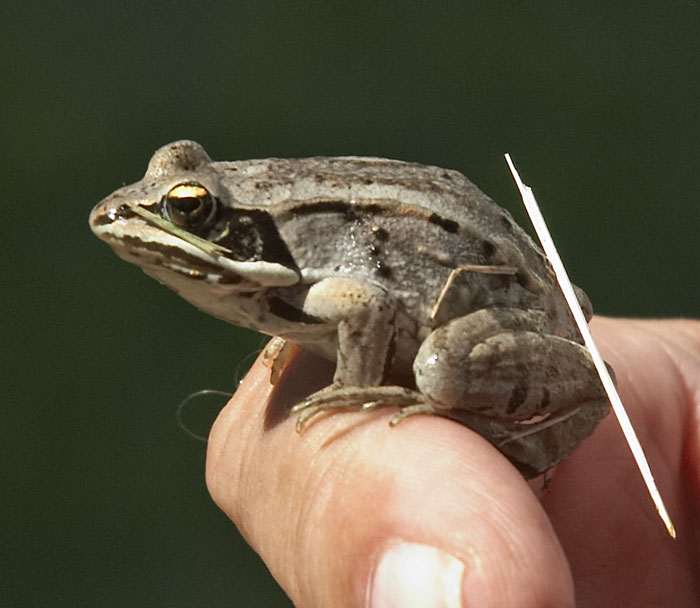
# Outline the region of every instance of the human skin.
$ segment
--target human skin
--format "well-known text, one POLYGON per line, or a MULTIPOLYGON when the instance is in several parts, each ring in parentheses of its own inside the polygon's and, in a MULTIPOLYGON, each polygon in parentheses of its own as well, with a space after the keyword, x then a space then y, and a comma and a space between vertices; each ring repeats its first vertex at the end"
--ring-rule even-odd
POLYGON ((700 606, 700 322, 683 320, 651 321, 597 318, 590 324, 604 357, 615 369, 619 389, 679 535, 674 541, 667 534, 652 505, 612 413, 574 453, 548 475, 546 487, 541 478, 526 482, 501 454, 469 428, 436 416, 413 416, 392 429, 387 425, 396 408, 382 408, 369 412, 340 412, 315 418, 300 437, 285 409, 330 379, 333 365, 304 354, 295 358, 274 388, 269 381, 269 370, 258 360, 213 426, 207 455, 207 483, 213 498, 259 554, 297 607, 458 606, 497 607, 700 606))

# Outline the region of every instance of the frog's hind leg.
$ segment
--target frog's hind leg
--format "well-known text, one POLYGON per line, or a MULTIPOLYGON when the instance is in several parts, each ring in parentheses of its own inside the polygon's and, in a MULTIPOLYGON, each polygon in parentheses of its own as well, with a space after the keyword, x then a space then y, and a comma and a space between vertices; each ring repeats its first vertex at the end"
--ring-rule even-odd
POLYGON ((302 433, 307 422, 321 412, 334 411, 345 409, 371 409, 382 406, 398 406, 402 409, 392 420, 390 424, 394 425, 407 416, 419 413, 435 413, 433 407, 427 403, 420 393, 401 386, 350 386, 344 387, 330 386, 312 394, 291 408, 291 413, 297 415, 296 431, 302 433))
POLYGON ((548 333, 547 315, 539 311, 500 308, 480 310, 449 322, 433 331, 423 343, 414 362, 416 384, 424 398, 435 406, 438 414, 465 424, 486 438, 528 477, 544 472, 562 460, 590 435, 610 408, 589 353, 580 343, 548 333))

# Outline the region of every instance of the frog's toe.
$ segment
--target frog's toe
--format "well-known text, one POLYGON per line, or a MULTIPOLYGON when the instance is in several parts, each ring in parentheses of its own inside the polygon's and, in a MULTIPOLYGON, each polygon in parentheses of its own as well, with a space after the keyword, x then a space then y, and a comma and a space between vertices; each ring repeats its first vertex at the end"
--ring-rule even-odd
POLYGON ((303 433, 309 421, 322 412, 352 408, 359 408, 363 406, 363 403, 351 398, 340 389, 333 387, 328 387, 311 395, 295 405, 291 408, 290 413, 297 416, 296 426, 296 430, 299 434, 303 433))
MULTIPOLYGON (((293 413, 298 413, 295 427, 297 434, 302 434, 306 427, 306 423, 312 418, 324 409, 320 406, 308 406, 293 413)), ((303 404, 299 404, 294 408, 298 408, 296 407, 303 404)))
POLYGON ((441 413, 429 403, 424 401, 424 402, 414 404, 402 407, 399 413, 392 417, 390 424, 392 427, 397 425, 405 419, 418 414, 439 414, 441 413))
MULTIPOLYGON (((426 413, 424 409, 413 411, 414 407, 424 407, 420 393, 398 386, 372 387, 328 387, 314 393, 292 407, 290 413, 297 416, 296 431, 301 434, 306 426, 307 422, 321 412, 334 411, 345 409, 357 409, 368 410, 387 405, 402 407, 402 412, 396 416, 404 417, 417 413, 426 413), (403 410, 411 410, 403 415, 403 410)), ((392 420, 391 425, 397 424, 392 420)))

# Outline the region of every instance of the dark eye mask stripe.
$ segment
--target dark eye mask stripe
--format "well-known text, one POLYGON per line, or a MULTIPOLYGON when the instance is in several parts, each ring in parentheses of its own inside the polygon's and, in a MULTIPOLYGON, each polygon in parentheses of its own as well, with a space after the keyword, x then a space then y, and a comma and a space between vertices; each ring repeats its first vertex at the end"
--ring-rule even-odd
POLYGON ((219 226, 223 222, 228 229, 224 237, 211 240, 225 249, 220 255, 236 261, 261 261, 279 264, 298 271, 297 265, 286 244, 281 237, 272 218, 267 212, 259 210, 237 209, 221 209, 219 226))

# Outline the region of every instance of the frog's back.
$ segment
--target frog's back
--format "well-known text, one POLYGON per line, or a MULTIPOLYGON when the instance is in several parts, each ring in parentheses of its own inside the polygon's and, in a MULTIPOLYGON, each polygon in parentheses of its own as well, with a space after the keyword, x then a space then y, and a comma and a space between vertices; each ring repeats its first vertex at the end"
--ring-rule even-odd
POLYGON ((272 207, 287 201, 316 201, 320 200, 353 202, 373 200, 394 201, 406 207, 421 208, 464 226, 471 226, 475 232, 482 234, 513 234, 517 240, 521 240, 520 230, 507 212, 496 204, 458 171, 415 163, 375 157, 343 156, 336 157, 278 158, 212 162, 202 147, 194 141, 182 140, 167 145, 158 150, 152 158, 144 182, 170 174, 186 176, 193 171, 202 174, 211 174, 228 192, 234 204, 259 208, 272 207))
POLYGON ((346 200, 375 199, 400 201, 405 204, 424 208, 462 223, 472 223, 502 210, 494 202, 458 171, 414 163, 374 157, 340 156, 342 157, 278 158, 212 163, 222 174, 235 199, 257 206, 273 205, 288 200, 346 200))
MULTIPOLYGON (((393 228, 400 230, 408 210, 421 210, 425 224, 436 224, 444 227, 444 239, 456 241, 453 250, 461 248, 459 243, 479 241, 495 252, 493 264, 514 265, 528 275, 544 276, 550 272, 540 250, 507 212, 458 171, 414 163, 375 157, 342 156, 289 159, 280 158, 214 163, 234 200, 258 207, 275 207, 293 200, 297 204, 312 200, 315 204, 322 200, 354 204, 359 207, 372 201, 381 201, 384 210, 393 205, 397 215, 391 223, 393 228)), ((453 257, 452 264, 474 263, 470 251, 464 256, 453 257)))

